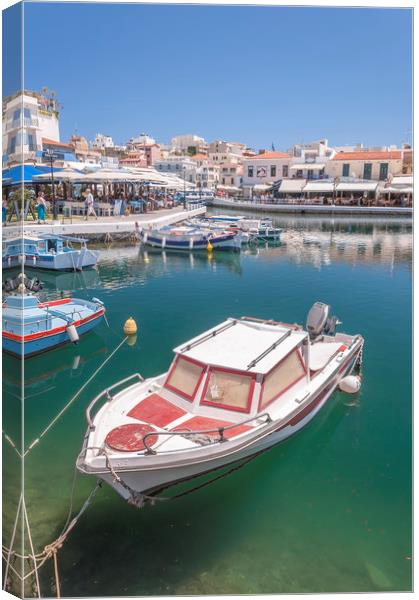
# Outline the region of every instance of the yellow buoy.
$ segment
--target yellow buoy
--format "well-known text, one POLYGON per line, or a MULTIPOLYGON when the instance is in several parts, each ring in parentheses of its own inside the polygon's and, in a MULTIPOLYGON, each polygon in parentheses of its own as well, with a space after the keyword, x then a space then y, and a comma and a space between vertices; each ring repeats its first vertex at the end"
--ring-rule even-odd
POLYGON ((128 336, 135 335, 137 332, 137 325, 135 321, 132 317, 129 317, 126 321, 123 328, 124 334, 128 336))
POLYGON ((210 252, 212 252, 213 248, 213 246, 209 240, 207 246, 207 251, 210 252))

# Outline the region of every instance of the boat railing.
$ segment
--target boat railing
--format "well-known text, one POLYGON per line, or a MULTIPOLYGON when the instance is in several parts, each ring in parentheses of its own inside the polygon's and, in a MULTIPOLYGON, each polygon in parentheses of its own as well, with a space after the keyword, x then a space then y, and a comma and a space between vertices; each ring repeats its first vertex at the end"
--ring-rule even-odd
POLYGON ((142 382, 144 379, 140 373, 135 373, 117 382, 101 391, 90 403, 86 409, 86 418, 90 431, 92 431, 96 428, 93 424, 93 420, 91 416, 91 411, 93 407, 102 397, 106 397, 107 401, 110 402, 113 400, 113 396, 110 393, 111 391, 120 386, 135 378, 142 382))
POLYGON ((229 425, 202 430, 192 431, 187 429, 181 430, 181 429, 169 431, 152 431, 145 434, 142 439, 145 450, 145 454, 149 455, 153 455, 157 454, 157 451, 150 447, 147 442, 147 439, 151 437, 162 436, 195 436, 206 435, 214 433, 218 433, 220 437, 216 440, 209 440, 208 444, 215 441, 221 443, 229 440, 224 436, 224 432, 241 426, 257 419, 265 418, 264 424, 269 424, 273 421, 268 411, 235 423, 229 425))

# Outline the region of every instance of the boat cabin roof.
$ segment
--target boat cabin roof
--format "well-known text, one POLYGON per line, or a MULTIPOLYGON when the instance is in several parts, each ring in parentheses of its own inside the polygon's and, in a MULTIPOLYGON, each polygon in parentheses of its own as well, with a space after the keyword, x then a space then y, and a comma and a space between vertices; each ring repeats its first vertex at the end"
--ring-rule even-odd
POLYGON ((264 374, 268 372, 306 338, 308 334, 303 330, 280 324, 259 323, 244 319, 239 320, 231 318, 175 349, 175 353, 201 363, 228 369, 264 374))
POLYGON ((36 235, 27 235, 11 237, 3 241, 7 244, 10 244, 23 241, 31 241, 35 242, 47 240, 58 240, 76 242, 81 243, 89 241, 87 239, 78 237, 70 236, 65 236, 57 234, 52 234, 43 233, 36 235))

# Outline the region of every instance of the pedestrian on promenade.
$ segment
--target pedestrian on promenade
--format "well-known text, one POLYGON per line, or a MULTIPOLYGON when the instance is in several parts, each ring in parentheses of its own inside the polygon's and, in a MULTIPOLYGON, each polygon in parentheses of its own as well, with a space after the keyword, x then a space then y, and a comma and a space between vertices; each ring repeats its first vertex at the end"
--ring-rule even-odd
POLYGON ((86 213, 85 220, 87 220, 90 215, 94 216, 97 220, 97 216, 96 213, 94 209, 94 199, 90 189, 88 187, 86 190, 86 197, 85 201, 86 209, 86 213))
POLYGON ((39 191, 36 201, 36 205, 38 220, 39 225, 41 222, 45 225, 46 209, 46 204, 43 192, 39 191))
POLYGON ((6 223, 7 215, 8 203, 6 197, 3 197, 2 204, 2 223, 6 223))

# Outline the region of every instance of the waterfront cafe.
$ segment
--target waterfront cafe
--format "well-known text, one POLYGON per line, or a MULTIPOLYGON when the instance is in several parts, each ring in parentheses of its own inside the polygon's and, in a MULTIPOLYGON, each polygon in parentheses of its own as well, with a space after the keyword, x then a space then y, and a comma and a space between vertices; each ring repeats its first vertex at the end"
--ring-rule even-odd
POLYGON ((334 199, 335 191, 335 184, 333 180, 319 179, 321 180, 311 180, 307 182, 303 189, 304 196, 307 203, 322 204, 332 204, 334 199))
POLYGON ((383 186, 379 188, 378 192, 383 204, 387 205, 404 206, 411 207, 413 203, 413 175, 401 175, 392 177, 392 179, 383 186))
POLYGON ((302 178, 298 179, 291 178, 293 179, 285 179, 279 180, 274 183, 273 187, 274 195, 279 198, 284 202, 291 203, 300 202, 303 197, 303 189, 306 184, 306 179, 302 178))
POLYGON ((378 182, 369 180, 346 180, 342 178, 336 185, 335 190, 335 204, 348 205, 370 205, 376 202, 377 194, 378 182))

